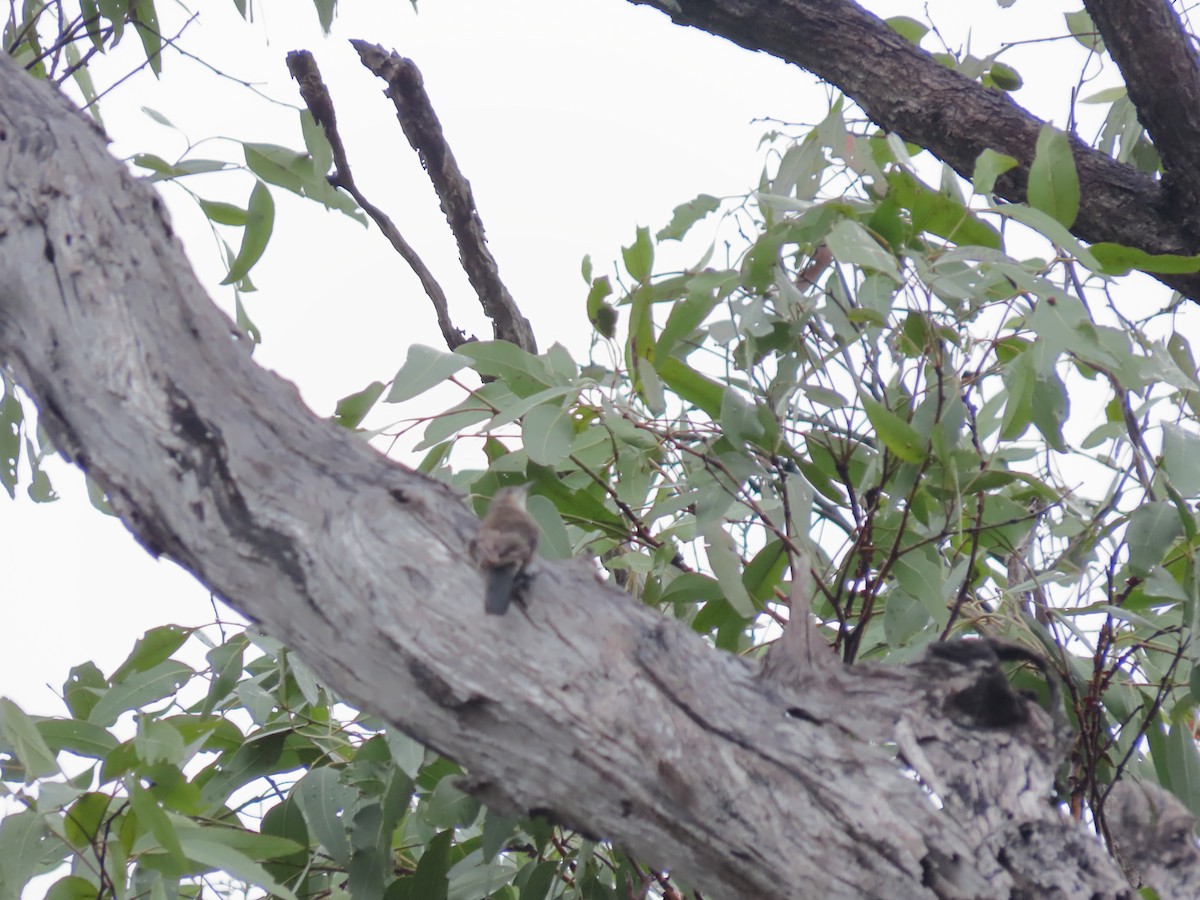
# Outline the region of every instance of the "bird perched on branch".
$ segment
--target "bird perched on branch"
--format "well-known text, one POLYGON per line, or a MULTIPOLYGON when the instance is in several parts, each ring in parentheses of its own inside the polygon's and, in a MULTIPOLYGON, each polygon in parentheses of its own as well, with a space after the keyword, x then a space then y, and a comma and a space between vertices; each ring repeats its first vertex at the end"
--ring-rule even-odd
POLYGON ((540 532, 536 522, 525 509, 526 487, 504 487, 497 491, 471 548, 472 554, 486 581, 485 600, 485 613, 501 615, 506 612, 519 586, 518 581, 535 555, 540 532))

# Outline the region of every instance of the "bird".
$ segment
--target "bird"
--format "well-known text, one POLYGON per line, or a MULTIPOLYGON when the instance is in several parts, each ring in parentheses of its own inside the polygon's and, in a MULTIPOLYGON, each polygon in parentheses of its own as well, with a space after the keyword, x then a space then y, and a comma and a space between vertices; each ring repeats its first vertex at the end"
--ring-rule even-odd
POLYGON ((527 489, 523 487, 503 487, 496 492, 471 548, 474 559, 485 578, 485 613, 493 615, 504 615, 519 587, 518 580, 525 572, 536 553, 540 532, 538 525, 525 509, 527 489))

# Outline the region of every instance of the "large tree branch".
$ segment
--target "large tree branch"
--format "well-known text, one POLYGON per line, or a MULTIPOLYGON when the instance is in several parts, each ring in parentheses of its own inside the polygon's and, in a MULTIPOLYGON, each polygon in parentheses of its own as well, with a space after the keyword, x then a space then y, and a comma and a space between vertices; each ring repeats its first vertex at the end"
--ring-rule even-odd
POLYGON ((384 459, 355 436, 310 414, 291 385, 253 364, 246 344, 194 279, 155 195, 106 154, 102 136, 59 97, 0 60, 0 355, 36 402, 55 444, 102 484, 126 525, 149 551, 176 559, 218 594, 298 652, 339 693, 469 767, 474 791, 491 804, 550 815, 619 842, 643 858, 724 897, 1110 897, 1128 885, 1094 839, 1047 802, 1061 737, 1048 713, 1010 690, 997 664, 1007 651, 989 644, 952 645, 909 667, 814 670, 783 665, 764 673, 598 582, 587 564, 545 564, 528 593, 528 616, 480 616, 482 583, 465 550, 478 524, 452 490, 384 459))
MULTIPOLYGON (((661 9, 677 23, 692 26, 798 65, 843 90, 875 123, 929 150, 968 179, 981 152, 988 148, 1013 156, 1020 164, 996 182, 997 194, 1013 202, 1024 202, 1029 169, 1043 122, 1013 102, 1005 93, 986 88, 947 68, 851 0, 627 0, 661 9)), ((1090 148, 1073 137, 1073 152, 1080 179, 1081 207, 1072 231, 1087 242, 1112 241, 1156 254, 1191 254, 1200 252, 1200 233, 1188 219, 1179 219, 1173 199, 1155 179, 1090 148)), ((1200 275, 1155 276, 1193 300, 1200 301, 1200 275)))
POLYGON ((1173 203, 1171 212, 1194 231, 1200 221, 1200 64, 1191 39, 1168 0, 1085 0, 1085 4, 1113 59, 1121 70, 1130 98, 1162 159, 1165 188, 1173 203))

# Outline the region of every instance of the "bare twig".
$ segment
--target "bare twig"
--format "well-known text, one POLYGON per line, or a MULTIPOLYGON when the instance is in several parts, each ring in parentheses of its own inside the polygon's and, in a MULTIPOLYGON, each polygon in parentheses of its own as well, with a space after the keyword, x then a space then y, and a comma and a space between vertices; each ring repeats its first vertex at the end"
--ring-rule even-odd
POLYGON ((417 276, 434 307, 439 327, 448 346, 451 351, 472 339, 452 322, 445 292, 414 248, 406 241, 390 218, 363 195, 354 180, 344 145, 337 129, 336 116, 330 95, 311 53, 307 51, 293 51, 287 55, 288 68, 292 76, 298 83, 301 96, 317 124, 321 126, 331 147, 336 168, 330 179, 332 184, 345 190, 371 218, 384 235, 417 276))
POLYGON ((439 197, 442 208, 459 247, 461 263, 486 315, 492 320, 496 339, 509 341, 530 352, 536 352, 536 344, 530 323, 522 314, 499 276, 497 263, 487 247, 484 231, 469 183, 458 167, 423 85, 423 79, 416 65, 411 60, 364 41, 351 41, 366 67, 388 83, 387 95, 394 101, 401 126, 412 147, 417 151, 439 197))

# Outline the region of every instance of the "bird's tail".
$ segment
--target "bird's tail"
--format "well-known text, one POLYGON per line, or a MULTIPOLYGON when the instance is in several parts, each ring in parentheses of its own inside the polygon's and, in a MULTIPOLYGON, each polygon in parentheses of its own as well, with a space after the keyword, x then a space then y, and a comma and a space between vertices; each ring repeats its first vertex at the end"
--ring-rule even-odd
POLYGON ((504 566, 499 566, 486 570, 485 613, 495 615, 503 615, 507 610, 510 604, 518 568, 517 563, 504 566))

